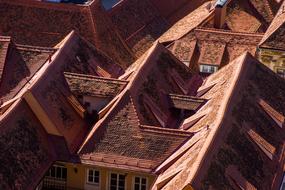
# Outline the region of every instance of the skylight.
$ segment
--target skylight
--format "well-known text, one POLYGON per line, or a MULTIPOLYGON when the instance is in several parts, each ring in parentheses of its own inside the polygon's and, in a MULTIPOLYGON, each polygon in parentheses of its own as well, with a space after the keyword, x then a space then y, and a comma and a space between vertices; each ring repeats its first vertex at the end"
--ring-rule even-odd
POLYGON ((121 0, 102 0, 102 3, 105 9, 108 10, 112 9, 115 5, 119 3, 121 0))

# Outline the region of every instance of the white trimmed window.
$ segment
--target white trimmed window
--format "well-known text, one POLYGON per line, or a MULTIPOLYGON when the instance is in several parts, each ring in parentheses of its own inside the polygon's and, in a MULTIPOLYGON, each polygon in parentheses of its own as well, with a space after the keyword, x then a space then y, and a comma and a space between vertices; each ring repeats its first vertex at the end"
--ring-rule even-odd
POLYGON ((218 67, 217 66, 209 65, 200 65, 200 72, 203 73, 213 73, 217 71, 218 69, 218 67))
POLYGON ((100 179, 100 172, 98 170, 92 169, 88 169, 87 172, 87 183, 99 185, 100 179))
POLYGON ((59 180, 64 180, 64 182, 67 178, 67 168, 66 168, 63 166, 57 165, 53 165, 48 172, 47 171, 46 177, 53 178, 59 180))
POLYGON ((109 184, 110 190, 125 190, 125 180, 126 176, 122 174, 115 173, 111 173, 110 176, 110 186, 109 184))
POLYGON ((146 190, 147 188, 147 178, 145 177, 140 177, 136 176, 134 179, 134 190, 146 190))

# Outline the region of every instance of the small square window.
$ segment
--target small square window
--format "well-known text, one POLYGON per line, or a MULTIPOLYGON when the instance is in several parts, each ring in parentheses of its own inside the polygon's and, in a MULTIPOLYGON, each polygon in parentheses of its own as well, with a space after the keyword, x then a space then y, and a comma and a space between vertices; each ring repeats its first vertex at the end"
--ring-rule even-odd
POLYGON ((134 184, 134 190, 146 190, 147 184, 147 178, 143 177, 135 177, 134 184))
POLYGON ((99 184, 100 180, 99 181, 100 177, 100 172, 96 170, 92 169, 88 169, 88 173, 87 182, 90 183, 95 184, 99 184))

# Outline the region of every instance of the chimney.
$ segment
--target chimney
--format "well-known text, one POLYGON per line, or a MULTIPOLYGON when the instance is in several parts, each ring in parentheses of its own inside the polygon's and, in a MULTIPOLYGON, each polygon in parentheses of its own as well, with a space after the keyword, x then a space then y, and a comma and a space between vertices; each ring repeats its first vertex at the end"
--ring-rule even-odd
POLYGON ((226 14, 227 5, 229 0, 217 0, 216 5, 215 3, 214 23, 214 27, 219 29, 222 28, 225 22, 226 14))

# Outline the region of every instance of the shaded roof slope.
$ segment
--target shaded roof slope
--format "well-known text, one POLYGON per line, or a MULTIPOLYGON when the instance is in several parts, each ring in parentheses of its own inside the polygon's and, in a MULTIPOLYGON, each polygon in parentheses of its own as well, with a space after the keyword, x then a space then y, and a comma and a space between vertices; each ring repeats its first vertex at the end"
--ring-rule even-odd
POLYGON ((152 4, 150 0, 143 0, 145 1, 137 0, 125 0, 118 5, 110 12, 110 16, 114 25, 115 25, 118 30, 120 35, 126 42, 126 43, 131 49, 138 58, 152 46, 154 41, 168 28, 168 24, 166 20, 162 17, 156 7, 152 4))
MULTIPOLYGON (((199 120, 188 129, 188 131, 196 132, 192 138, 186 143, 157 169, 160 174, 153 188, 158 189, 162 185, 164 189, 183 189, 184 187, 191 186, 196 189, 235 189, 239 187, 247 189, 277 189, 281 182, 283 177, 284 153, 284 131, 278 124, 278 114, 283 115, 285 111, 283 105, 285 82, 275 74, 255 59, 249 53, 244 54, 222 69, 208 78, 200 90, 208 89, 201 97, 210 99, 206 105, 199 110, 201 116, 199 120)), ((182 125, 187 125, 191 118, 186 120, 182 125)), ((197 117, 199 113, 196 113, 193 117, 197 117)))
POLYGON ((169 42, 180 39, 182 37, 193 30, 193 29, 197 27, 214 14, 212 10, 210 10, 213 2, 206 2, 195 10, 187 15, 185 17, 178 21, 167 31, 158 39, 161 43, 165 42, 169 42))
POLYGON ((95 0, 85 5, 81 5, 58 3, 52 3, 40 1, 28 0, 23 1, 17 0, 5 0, 0 2, 0 35, 5 35, 12 36, 15 42, 20 44, 50 47, 54 46, 67 35, 70 31, 75 30, 85 38, 91 42, 99 49, 104 52, 126 68, 130 64, 133 62, 133 58, 123 41, 122 41, 113 27, 109 18, 104 9, 103 9, 99 0, 95 0))
POLYGON ((19 100, 14 104, 12 109, 4 115, 0 116, 0 145, 1 149, 0 158, 0 180, 1 178, 0 188, 8 190, 17 189, 24 189, 31 190, 35 188, 47 170, 55 160, 55 156, 51 145, 48 140, 48 135, 37 118, 24 100, 19 100))
POLYGON ((146 172, 152 172, 154 168, 166 158, 181 144, 193 134, 175 129, 170 129, 178 126, 177 119, 173 118, 170 111, 171 103, 168 99, 168 93, 187 94, 196 90, 201 84, 201 79, 193 76, 189 70, 180 62, 166 49, 161 45, 156 43, 136 64, 128 78, 129 82, 122 92, 114 98, 105 114, 93 128, 81 148, 79 154, 83 163, 112 167, 115 163, 117 167, 124 169, 128 168, 134 170, 146 172), (172 78, 167 77, 167 73, 174 73, 172 78), (185 88, 183 92, 180 88, 185 88))
POLYGON ((52 48, 46 48, 31 46, 17 45, 12 42, 5 46, 2 51, 6 51, 6 55, 2 57, 3 62, 2 63, 3 65, 2 76, 0 84, 0 99, 5 102, 13 98, 19 91, 32 77, 41 67, 56 50, 52 48))
POLYGON ((266 47, 271 48, 284 50, 285 48, 285 43, 284 38, 285 38, 284 34, 285 28, 285 3, 284 1, 280 8, 273 21, 272 22, 264 35, 264 36, 259 45, 262 47, 266 47))

